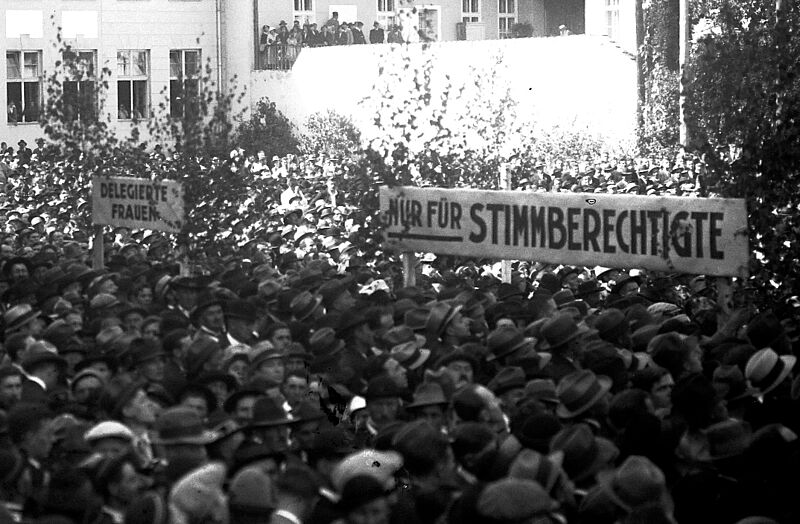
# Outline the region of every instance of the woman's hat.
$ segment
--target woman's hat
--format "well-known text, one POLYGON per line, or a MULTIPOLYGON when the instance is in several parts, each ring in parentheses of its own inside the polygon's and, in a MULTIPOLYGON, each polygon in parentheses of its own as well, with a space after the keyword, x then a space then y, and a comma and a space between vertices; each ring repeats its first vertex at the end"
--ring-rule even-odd
POLYGON ((777 387, 785 379, 789 376, 796 361, 796 356, 788 355, 779 356, 772 348, 765 348, 752 355, 748 361, 745 370, 745 376, 750 386, 755 390, 757 395, 762 397, 777 387))

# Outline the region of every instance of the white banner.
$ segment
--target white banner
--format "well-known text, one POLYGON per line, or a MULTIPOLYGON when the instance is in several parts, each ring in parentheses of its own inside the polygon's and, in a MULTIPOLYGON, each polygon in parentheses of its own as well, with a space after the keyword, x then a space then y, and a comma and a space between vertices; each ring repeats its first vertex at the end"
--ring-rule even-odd
POLYGON ((170 232, 179 232, 184 222, 184 210, 183 189, 180 183, 171 180, 155 181, 146 179, 123 177, 95 177, 92 181, 92 223, 99 225, 109 225, 134 229, 146 229, 170 232))
POLYGON ((684 198, 586 193, 540 193, 513 191, 403 187, 380 187, 380 201, 386 241, 404 251, 427 252, 485 258, 538 261, 556 264, 650 269, 660 271, 723 276, 747 276, 749 258, 746 205, 743 199, 684 198))

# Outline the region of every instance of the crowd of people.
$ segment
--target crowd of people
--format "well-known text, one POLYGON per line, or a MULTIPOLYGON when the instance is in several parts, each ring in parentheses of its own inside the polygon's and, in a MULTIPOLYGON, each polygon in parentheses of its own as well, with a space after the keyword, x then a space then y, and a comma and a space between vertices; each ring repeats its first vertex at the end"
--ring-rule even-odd
MULTIPOLYGON (((27 209, 14 202, 17 168, 46 153, 44 141, 31 150, 23 141, 0 162, 9 197, 0 209, 0 297, 3 337, 0 366, 0 522, 365 524, 406 523, 787 523, 800 521, 800 508, 792 495, 798 487, 800 375, 794 371, 798 339, 796 303, 776 304, 774 310, 755 311, 743 297, 731 315, 721 318, 713 284, 702 276, 649 273, 635 268, 551 266, 531 261, 514 262, 510 283, 501 281, 497 264, 425 255, 419 260, 413 285, 405 285, 398 264, 374 260, 329 224, 341 210, 316 186, 281 193, 270 246, 235 250, 182 266, 169 236, 117 227, 104 234, 104 266, 93 266, 87 233, 45 205, 27 209)), ((590 171, 565 165, 534 170, 527 185, 558 190, 639 191, 639 183, 675 191, 695 191, 703 179, 695 166, 590 171)), ((247 164, 279 182, 298 167, 252 157, 247 164)))
MULTIPOLYGON (((300 20, 295 20, 290 29, 285 21, 280 21, 277 27, 263 26, 259 39, 260 65, 261 69, 286 69, 292 66, 302 47, 321 47, 342 45, 392 43, 402 43, 406 41, 399 25, 392 24, 387 28, 382 27, 380 23, 375 21, 371 30, 365 35, 363 22, 359 21, 352 22, 340 21, 338 13, 334 12, 329 20, 320 27, 315 23, 311 23, 307 20, 301 27, 300 20)), ((419 33, 421 41, 427 41, 424 31, 419 33)))

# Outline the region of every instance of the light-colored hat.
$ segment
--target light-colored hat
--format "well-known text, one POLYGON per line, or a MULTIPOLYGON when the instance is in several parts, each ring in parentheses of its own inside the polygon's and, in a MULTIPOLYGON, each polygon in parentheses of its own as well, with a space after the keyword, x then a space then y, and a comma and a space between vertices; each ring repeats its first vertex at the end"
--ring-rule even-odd
POLYGON ((126 426, 116 421, 105 421, 97 424, 88 430, 84 435, 84 440, 91 442, 102 439, 109 438, 116 438, 131 441, 133 441, 135 437, 132 431, 126 426))
POLYGON ((789 355, 780 356, 772 349, 768 347, 753 354, 748 361, 745 370, 745 377, 750 385, 756 392, 758 396, 763 396, 777 387, 791 372, 796 362, 796 357, 789 355))

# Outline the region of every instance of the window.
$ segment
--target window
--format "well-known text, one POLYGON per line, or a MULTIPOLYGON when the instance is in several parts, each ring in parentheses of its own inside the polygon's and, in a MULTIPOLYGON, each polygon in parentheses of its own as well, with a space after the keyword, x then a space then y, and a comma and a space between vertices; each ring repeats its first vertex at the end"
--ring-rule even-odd
POLYGON ((503 39, 512 37, 512 29, 517 20, 517 4, 516 0, 498 0, 498 23, 499 37, 503 39))
POLYGON ((619 0, 605 0, 606 17, 607 27, 607 36, 612 40, 617 40, 619 29, 619 0))
POLYGON ((65 118, 72 120, 78 119, 86 121, 96 119, 98 104, 96 92, 96 51, 92 50, 65 51, 64 56, 64 61, 67 68, 69 77, 63 82, 63 97, 65 118))
MULTIPOLYGON (((183 117, 186 104, 190 103, 190 109, 196 105, 200 92, 201 55, 199 50, 171 50, 170 55, 170 116, 177 118, 183 117)), ((195 114, 198 109, 194 108, 195 114)))
POLYGON ((377 20, 384 30, 388 30, 397 23, 396 21, 394 0, 377 0, 377 20))
POLYGON ((37 122, 40 117, 42 76, 41 67, 41 53, 37 51, 6 51, 7 73, 7 115, 8 123, 14 124, 18 123, 37 122))
POLYGON ((468 23, 469 22, 480 22, 480 0, 462 0, 462 22, 468 23))
POLYGON ((294 0, 293 20, 299 21, 301 26, 307 23, 311 24, 316 22, 314 0, 294 0))
POLYGON ((149 115, 149 69, 148 50, 118 50, 117 57, 118 119, 145 118, 149 115))

